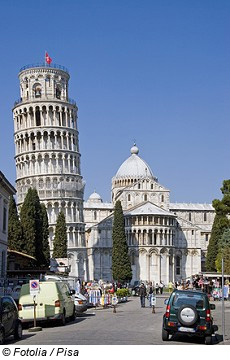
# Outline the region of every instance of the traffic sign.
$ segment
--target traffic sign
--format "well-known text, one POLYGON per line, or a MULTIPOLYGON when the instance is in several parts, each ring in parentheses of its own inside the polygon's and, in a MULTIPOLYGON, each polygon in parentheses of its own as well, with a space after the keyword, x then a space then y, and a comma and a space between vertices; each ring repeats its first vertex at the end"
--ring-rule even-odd
POLYGON ((39 284, 39 280, 30 280, 30 295, 34 296, 38 294, 40 289, 39 284))

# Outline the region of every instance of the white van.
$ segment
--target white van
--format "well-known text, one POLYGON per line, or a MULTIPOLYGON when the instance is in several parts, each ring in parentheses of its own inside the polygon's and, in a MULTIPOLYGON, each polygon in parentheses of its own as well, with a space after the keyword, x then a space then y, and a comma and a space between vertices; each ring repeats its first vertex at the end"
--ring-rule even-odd
MULTIPOLYGON (((75 309, 74 302, 72 296, 76 291, 70 291, 68 286, 65 282, 59 281, 45 281, 39 283, 39 293, 36 297, 36 317, 37 321, 52 320, 58 320, 61 325, 65 325, 66 319, 67 317, 71 320, 75 320, 75 309)), ((23 323, 28 322, 32 322, 34 317, 34 311, 33 296, 30 295, 30 291, 29 284, 23 284, 20 293, 18 308, 19 310, 19 318, 23 323)))

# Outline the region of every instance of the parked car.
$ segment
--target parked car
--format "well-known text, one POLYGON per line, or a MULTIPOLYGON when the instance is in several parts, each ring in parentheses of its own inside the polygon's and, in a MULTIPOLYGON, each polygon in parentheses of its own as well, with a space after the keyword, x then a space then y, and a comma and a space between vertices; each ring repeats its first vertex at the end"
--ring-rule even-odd
POLYGON ((74 298, 75 308, 75 312, 76 314, 80 314, 86 311, 88 307, 88 302, 86 297, 80 293, 75 293, 74 298))
POLYGON ((15 339, 21 339, 22 337, 22 324, 20 320, 19 319, 17 306, 15 302, 11 296, 1 296, 0 299, 0 344, 3 344, 5 339, 6 338, 12 335, 13 335, 15 339))
POLYGON ((172 335, 176 333, 183 333, 192 336, 204 337, 206 344, 211 345, 212 343, 212 334, 219 329, 217 326, 213 324, 213 319, 210 311, 215 309, 215 305, 210 303, 207 294, 199 291, 179 290, 174 290, 169 299, 165 301, 166 305, 166 311, 163 317, 162 336, 162 341, 168 341, 170 333, 172 335))
MULTIPOLYGON (((75 320, 75 308, 74 301, 71 296, 76 292, 73 289, 71 292, 66 282, 58 281, 45 281, 39 283, 39 293, 36 297, 36 317, 37 321, 41 321, 54 320, 58 321, 61 325, 65 325, 67 318, 71 320, 75 320)), ((30 294, 29 284, 24 284, 21 289, 18 308, 19 310, 19 317, 23 323, 33 322, 34 309, 33 298, 30 294)))

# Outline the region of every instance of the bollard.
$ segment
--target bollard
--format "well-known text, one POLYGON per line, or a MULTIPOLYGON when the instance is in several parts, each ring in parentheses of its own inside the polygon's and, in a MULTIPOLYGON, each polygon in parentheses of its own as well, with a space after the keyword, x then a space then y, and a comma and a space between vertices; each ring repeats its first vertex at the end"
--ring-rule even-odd
POLYGON ((155 313, 155 306, 153 304, 152 309, 152 313, 155 313))
POLYGON ((113 305, 113 313, 116 313, 116 305, 113 305))

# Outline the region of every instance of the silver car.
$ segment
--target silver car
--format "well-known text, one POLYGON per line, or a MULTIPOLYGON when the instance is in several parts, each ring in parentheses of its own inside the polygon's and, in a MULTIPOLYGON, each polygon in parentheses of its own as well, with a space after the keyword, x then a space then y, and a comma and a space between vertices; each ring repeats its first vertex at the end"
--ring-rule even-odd
POLYGON ((88 303, 87 298, 80 293, 75 293, 74 297, 75 309, 75 313, 78 314, 82 313, 86 311, 88 307, 88 303))

